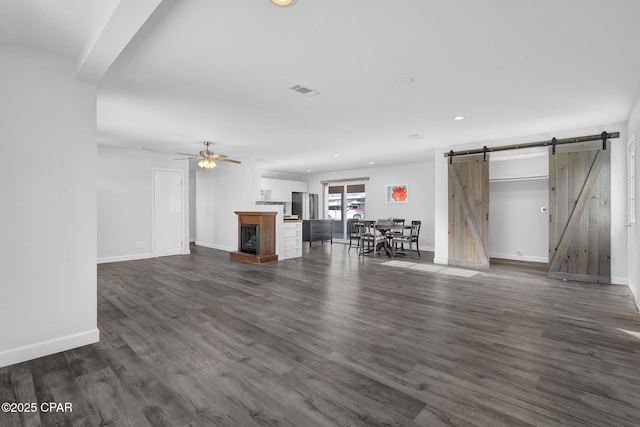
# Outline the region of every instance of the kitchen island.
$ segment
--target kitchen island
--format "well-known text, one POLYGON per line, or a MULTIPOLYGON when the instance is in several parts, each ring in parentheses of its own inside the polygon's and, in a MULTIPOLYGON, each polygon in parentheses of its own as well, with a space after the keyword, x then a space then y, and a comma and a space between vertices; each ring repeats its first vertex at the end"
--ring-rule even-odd
POLYGON ((310 248, 313 241, 320 241, 323 243, 328 240, 332 245, 333 227, 334 220, 326 219, 315 219, 313 220, 304 220, 302 224, 302 238, 303 242, 309 242, 310 248))

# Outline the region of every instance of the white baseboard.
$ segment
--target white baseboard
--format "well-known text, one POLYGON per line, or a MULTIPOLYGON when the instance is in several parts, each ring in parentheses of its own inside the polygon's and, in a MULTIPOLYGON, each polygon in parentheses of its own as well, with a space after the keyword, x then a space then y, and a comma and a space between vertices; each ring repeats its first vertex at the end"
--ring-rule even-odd
POLYGON ((141 254, 136 254, 119 256, 107 257, 97 258, 97 264, 128 261, 146 259, 152 258, 154 257, 152 253, 143 253, 141 254))
POLYGON ((200 246, 210 248, 214 248, 214 246, 213 244, 201 241, 197 241, 196 239, 195 244, 196 246, 200 246))
POLYGON ((0 352, 0 367, 3 367, 49 355, 98 342, 100 334, 97 328, 88 331, 49 340, 0 352))
POLYGON ((548 257, 532 256, 522 255, 524 256, 519 256, 515 254, 491 253, 490 256, 492 258, 497 258, 510 260, 521 261, 533 262, 544 263, 548 263, 548 257))
POLYGON ((634 299, 636 307, 636 309, 640 314, 640 298, 636 294, 633 287, 630 278, 628 281, 628 285, 631 293, 634 299))
MULTIPOLYGON (((492 253, 490 256, 493 258, 509 259, 510 260, 523 261, 544 263, 548 263, 548 259, 544 257, 524 256, 520 256, 508 254, 504 254, 492 253)), ((448 258, 434 258, 434 264, 448 265, 448 258)))
POLYGON ((633 293, 633 289, 631 288, 631 284, 629 279, 628 278, 616 277, 611 277, 611 284, 622 285, 630 286, 628 287, 631 289, 632 295, 633 293))
MULTIPOLYGON (((144 253, 142 254, 137 254, 118 256, 97 258, 97 262, 98 264, 118 262, 140 260, 154 258, 154 253, 144 253)), ((187 255, 191 254, 190 249, 186 249, 178 254, 187 255)), ((160 255, 163 256, 168 256, 166 255, 160 255)))
POLYGON ((637 295, 636 295, 630 279, 628 281, 628 285, 632 295, 634 296, 634 300, 635 298, 637 302, 638 300, 637 295))
POLYGON ((195 243, 198 247, 199 246, 215 249, 231 252, 237 251, 237 247, 231 247, 223 245, 214 244, 200 241, 196 241, 195 243))

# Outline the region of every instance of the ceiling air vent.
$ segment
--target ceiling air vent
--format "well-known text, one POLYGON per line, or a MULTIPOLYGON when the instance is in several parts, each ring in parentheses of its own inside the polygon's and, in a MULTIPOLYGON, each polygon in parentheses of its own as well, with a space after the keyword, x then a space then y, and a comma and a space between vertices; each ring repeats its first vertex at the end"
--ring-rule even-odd
POLYGON ((289 88, 289 89, 304 95, 308 97, 311 97, 320 94, 320 92, 307 88, 301 85, 294 85, 289 88))

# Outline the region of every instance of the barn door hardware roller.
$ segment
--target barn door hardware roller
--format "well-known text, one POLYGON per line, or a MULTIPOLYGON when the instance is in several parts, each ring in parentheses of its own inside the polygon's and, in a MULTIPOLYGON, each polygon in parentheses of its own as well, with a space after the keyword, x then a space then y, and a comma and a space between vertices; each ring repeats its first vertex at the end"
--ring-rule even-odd
POLYGON ((516 144, 494 147, 490 147, 484 146, 483 148, 470 150, 458 151, 451 150, 444 153, 444 157, 449 157, 449 163, 452 164, 452 158, 455 156, 459 156, 479 154, 483 154, 485 161, 486 159, 486 154, 492 152, 504 151, 525 148, 548 146, 552 146, 552 154, 555 154, 556 150, 556 146, 560 145, 598 141, 602 140, 603 150, 606 150, 606 141, 609 139, 619 138, 620 136, 619 132, 606 133, 606 131, 599 134, 570 138, 558 139, 554 137, 550 140, 540 141, 520 144, 516 144))

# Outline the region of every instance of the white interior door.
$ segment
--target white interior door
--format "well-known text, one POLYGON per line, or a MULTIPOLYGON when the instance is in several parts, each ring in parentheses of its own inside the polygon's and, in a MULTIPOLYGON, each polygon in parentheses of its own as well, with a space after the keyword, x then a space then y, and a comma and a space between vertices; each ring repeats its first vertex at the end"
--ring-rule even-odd
POLYGON ((637 279, 636 261, 638 247, 636 240, 636 197, 637 193, 636 182, 636 164, 635 155, 636 143, 634 138, 628 145, 628 216, 626 225, 628 234, 627 238, 628 244, 628 271, 629 279, 632 284, 637 284, 637 279))
POLYGON ((183 172, 176 170, 164 170, 154 169, 153 174, 153 193, 154 197, 153 212, 154 254, 155 257, 180 254, 183 252, 184 232, 184 218, 183 213, 184 205, 183 182, 183 172))

